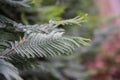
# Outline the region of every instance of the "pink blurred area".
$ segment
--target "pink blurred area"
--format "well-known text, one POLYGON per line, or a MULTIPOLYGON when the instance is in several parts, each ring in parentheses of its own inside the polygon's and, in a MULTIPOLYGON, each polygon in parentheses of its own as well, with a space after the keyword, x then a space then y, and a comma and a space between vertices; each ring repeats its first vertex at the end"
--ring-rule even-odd
MULTIPOLYGON (((96 58, 95 56, 94 61, 90 62, 87 66, 89 70, 97 71, 96 72, 96 74, 92 75, 93 80, 120 80, 120 68, 119 70, 120 66, 120 32, 116 32, 118 33, 108 36, 107 35, 107 40, 103 41, 102 45, 101 43, 101 48, 102 48, 100 52, 100 54, 96 55, 96 58)), ((99 17, 100 21, 100 24, 101 22, 99 29, 103 28, 101 29, 104 29, 107 25, 107 27, 111 26, 115 28, 120 28, 120 0, 94 0, 98 8, 100 19, 99 17), (108 20, 107 23, 103 21, 108 20), (109 20, 110 19, 112 20, 109 20)))
POLYGON ((108 24, 110 24, 118 26, 120 25, 120 16, 119 18, 120 14, 120 0, 95 0, 95 1, 97 5, 99 10, 100 18, 101 20, 112 17, 115 19, 113 21, 108 24))

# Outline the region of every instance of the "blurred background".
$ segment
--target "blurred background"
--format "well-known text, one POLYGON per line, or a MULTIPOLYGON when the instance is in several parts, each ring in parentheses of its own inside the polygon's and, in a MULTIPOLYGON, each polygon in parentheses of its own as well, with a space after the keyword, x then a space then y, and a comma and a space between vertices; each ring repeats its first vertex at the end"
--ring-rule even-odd
POLYGON ((82 25, 69 27, 69 26, 61 27, 65 29, 66 31, 66 35, 79 36, 91 39, 91 43, 90 41, 91 46, 85 47, 80 47, 82 48, 76 50, 72 55, 52 57, 50 58, 39 59, 40 69, 36 69, 25 71, 27 70, 23 70, 19 73, 24 79, 25 80, 120 80, 120 8, 120 0, 32 0, 31 2, 27 2, 31 7, 27 8, 23 8, 19 6, 16 7, 9 5, 6 6, 6 4, 0 3, 0 8, 1 12, 0 13, 5 15, 19 23, 28 24, 42 24, 48 22, 52 19, 53 20, 60 20, 73 18, 77 16, 83 16, 84 14, 88 14, 88 17, 86 18, 87 22, 80 24, 82 25))

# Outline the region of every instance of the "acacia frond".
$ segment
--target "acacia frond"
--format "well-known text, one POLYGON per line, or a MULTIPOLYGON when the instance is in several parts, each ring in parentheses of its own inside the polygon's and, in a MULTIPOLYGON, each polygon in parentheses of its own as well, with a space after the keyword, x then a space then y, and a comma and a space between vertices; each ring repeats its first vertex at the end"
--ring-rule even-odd
POLYGON ((0 15, 0 28, 3 28, 7 26, 5 25, 8 25, 9 23, 9 25, 14 23, 15 22, 10 19, 4 16, 0 15))
MULTIPOLYGON (((80 22, 84 22, 85 20, 83 19, 87 16, 86 15, 82 17, 77 17, 72 19, 60 21, 57 22, 57 20, 55 23, 51 22, 49 24, 39 25, 38 24, 34 25, 27 25, 19 24, 13 21, 13 23, 11 20, 11 25, 12 23, 15 29, 15 31, 19 31, 24 32, 24 39, 23 39, 24 41, 17 43, 17 45, 15 44, 14 48, 12 45, 12 49, 7 53, 3 54, 3 56, 10 55, 12 54, 10 53, 14 53, 14 51, 19 55, 23 57, 31 58, 38 57, 43 57, 54 56, 64 54, 68 54, 73 53, 73 51, 76 47, 80 47, 82 45, 87 45, 89 44, 85 41, 89 41, 87 39, 79 37, 64 37, 62 36, 64 32, 64 30, 62 29, 57 28, 57 26, 62 25, 75 24, 79 24, 80 22)), ((7 20, 5 17, 5 21, 7 20)))
POLYGON ((68 54, 72 53, 75 48, 76 47, 80 47, 82 45, 88 45, 87 41, 86 43, 85 40, 83 38, 75 37, 77 38, 73 37, 62 37, 63 32, 59 32, 53 31, 49 34, 33 33, 30 34, 24 43, 16 47, 15 48, 15 52, 16 50, 17 54, 22 55, 20 56, 30 58, 39 57, 43 57, 54 56, 64 54, 68 54))
POLYGON ((88 14, 86 14, 82 16, 78 16, 72 19, 65 20, 59 21, 55 21, 51 20, 48 22, 54 24, 59 25, 71 25, 75 24, 79 25, 84 22, 86 22, 86 18, 88 14))

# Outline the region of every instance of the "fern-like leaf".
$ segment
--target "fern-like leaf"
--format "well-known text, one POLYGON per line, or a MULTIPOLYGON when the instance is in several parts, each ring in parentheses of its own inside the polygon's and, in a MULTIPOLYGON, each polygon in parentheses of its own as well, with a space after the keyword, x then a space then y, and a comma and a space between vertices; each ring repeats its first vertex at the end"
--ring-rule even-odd
POLYGON ((49 34, 35 33, 31 33, 23 44, 19 45, 20 46, 15 47, 15 51, 20 55, 23 57, 31 58, 31 57, 33 58, 37 56, 38 57, 45 57, 58 55, 63 54, 67 54, 72 53, 75 48, 76 47, 80 47, 81 43, 83 45, 88 45, 88 43, 84 41, 84 39, 78 37, 74 38, 76 37, 62 37, 63 32, 59 32, 53 31, 49 34))
POLYGON ((7 56, 13 54, 15 54, 15 52, 19 55, 23 57, 31 58, 38 57, 45 57, 58 55, 65 54, 69 54, 73 52, 73 51, 76 47, 80 47, 82 45, 89 45, 87 44, 89 43, 85 42, 89 40, 79 37, 64 37, 62 36, 64 32, 64 30, 62 29, 56 28, 60 25, 67 25, 71 23, 72 24, 78 24, 85 21, 84 19, 86 16, 86 15, 82 17, 77 17, 72 19, 60 21, 53 22, 49 22, 49 24, 39 25, 38 24, 34 25, 27 25, 19 24, 13 21, 13 24, 11 21, 11 25, 12 24, 14 29, 12 30, 17 31, 19 31, 24 33, 24 38, 20 40, 20 42, 14 45, 12 45, 12 47, 9 52, 8 50, 7 53, 3 53, 2 56, 7 56))
POLYGON ((9 23, 9 25, 14 23, 14 21, 12 21, 12 20, 8 18, 3 16, 4 15, 0 15, 0 28, 3 28, 7 26, 5 25, 8 25, 9 23))
POLYGON ((80 25, 80 23, 86 22, 86 18, 88 14, 85 14, 85 15, 81 17, 82 16, 78 16, 72 19, 65 20, 59 21, 55 21, 51 20, 48 22, 54 24, 59 25, 71 25, 75 24, 80 25))

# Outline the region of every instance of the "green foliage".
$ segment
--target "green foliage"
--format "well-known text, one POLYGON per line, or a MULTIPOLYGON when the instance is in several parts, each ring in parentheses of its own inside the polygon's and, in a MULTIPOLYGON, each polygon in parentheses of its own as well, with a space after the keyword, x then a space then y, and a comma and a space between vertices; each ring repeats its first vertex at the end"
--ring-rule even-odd
POLYGON ((85 18, 86 18, 88 14, 85 14, 85 15, 81 17, 82 16, 78 16, 72 19, 65 20, 61 21, 50 21, 58 25, 69 25, 78 24, 84 22, 86 22, 85 18))
POLYGON ((43 18, 44 22, 46 20, 47 21, 51 19, 54 20, 61 20, 61 17, 60 17, 63 12, 64 12, 65 8, 65 6, 60 5, 62 6, 57 5, 59 6, 55 5, 57 6, 50 6, 44 7, 41 9, 41 13, 43 16, 42 20, 43 18), (45 16, 47 17, 44 17, 45 16))
POLYGON ((0 60, 0 76, 1 74, 0 79, 3 80, 23 80, 19 75, 18 70, 11 64, 1 59, 0 60))
POLYGON ((15 47, 15 51, 23 57, 32 58, 30 57, 34 58, 35 56, 40 57, 55 56, 55 55, 66 54, 72 53, 72 50, 74 50, 74 47, 79 47, 79 44, 85 44, 87 43, 83 40, 81 39, 83 38, 70 38, 62 37, 62 33, 64 32, 56 32, 54 31, 49 34, 33 33, 30 34, 26 40, 25 38, 26 42, 23 42, 25 43, 19 46, 15 47))
MULTIPOLYGON (((27 4, 24 4, 28 1, 26 0, 17 1, 11 0, 6 0, 2 1, 0 0, 0 11, 1 9, 0 16, 0 61, 0 72, 7 80, 11 80, 13 79, 18 80, 22 80, 19 76, 18 72, 21 72, 25 70, 29 70, 37 67, 41 68, 40 67, 36 65, 39 65, 39 58, 44 57, 41 59, 46 59, 52 56, 53 57, 54 56, 68 54, 73 53, 74 50, 79 47, 83 46, 87 46, 89 45, 88 42, 90 40, 85 38, 79 37, 63 36, 63 33, 65 33, 65 30, 58 27, 60 26, 73 25, 78 25, 86 21, 86 19, 85 21, 86 15, 82 16, 79 16, 72 19, 57 21, 59 20, 56 21, 56 19, 60 19, 60 15, 64 12, 65 8, 64 6, 60 8, 58 6, 55 6, 47 7, 48 9, 45 7, 41 9, 41 13, 43 10, 44 17, 46 21, 49 19, 53 19, 53 15, 55 19, 55 20, 51 20, 48 22, 50 23, 38 25, 40 24, 29 25, 30 22, 34 21, 35 17, 33 15, 34 19, 29 19, 32 17, 30 16, 25 16, 30 12, 34 12, 35 8, 38 10, 39 6, 36 5, 35 7, 33 8, 27 6, 27 4), (15 9, 15 13, 13 16, 13 9, 15 9), (6 5, 6 4, 8 4, 8 10, 6 5), (16 66, 19 70, 19 71, 15 68, 16 66), (20 14, 18 17, 16 16, 19 14, 20 14), (28 25, 26 25, 22 24, 24 23, 28 25)), ((39 13, 39 10, 37 13, 35 10, 35 13, 33 14, 39 13)), ((31 2, 34 3, 34 2, 35 1, 31 2)), ((43 65, 42 63, 41 67, 43 65)))

